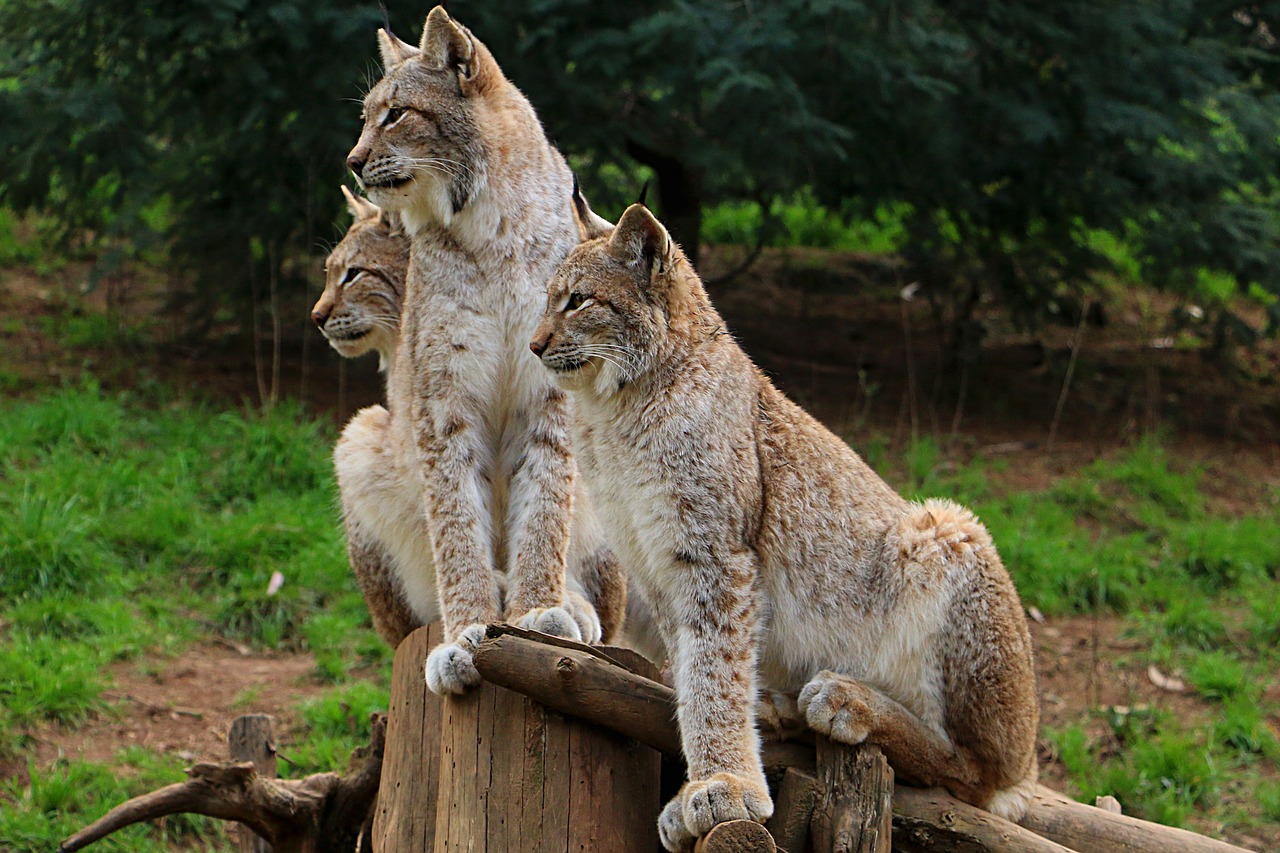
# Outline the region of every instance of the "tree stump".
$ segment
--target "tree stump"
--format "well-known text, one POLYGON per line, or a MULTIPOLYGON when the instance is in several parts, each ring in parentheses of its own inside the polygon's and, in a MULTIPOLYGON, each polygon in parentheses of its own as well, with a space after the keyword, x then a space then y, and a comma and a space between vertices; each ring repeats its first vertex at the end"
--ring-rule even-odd
POLYGON ((889 853, 892 834, 892 803, 894 787, 894 775, 879 747, 866 743, 856 746, 843 745, 820 735, 817 739, 817 766, 822 793, 814 810, 811 826, 814 850, 838 853, 889 853))
POLYGON ((373 851, 427 851, 433 845, 439 773, 441 700, 426 688, 424 666, 427 653, 444 638, 439 622, 410 633, 398 647, 394 660, 387 730, 387 749, 385 753, 373 827, 373 851))
MULTIPOLYGON (((235 718, 228 733, 228 746, 231 759, 236 762, 252 762, 255 772, 262 778, 274 778, 278 773, 271 718, 263 714, 248 714, 235 718)), ((237 835, 237 848, 240 853, 272 853, 271 845, 246 825, 240 824, 237 835)))
POLYGON ((654 852, 656 845, 656 816, 659 810, 660 754, 651 748, 608 729, 558 713, 529 698, 486 681, 464 696, 439 699, 427 691, 422 670, 427 651, 438 642, 438 628, 416 630, 400 646, 395 659, 387 754, 374 829, 375 849, 380 853, 403 853, 469 851, 525 853, 565 853, 569 851, 654 852))

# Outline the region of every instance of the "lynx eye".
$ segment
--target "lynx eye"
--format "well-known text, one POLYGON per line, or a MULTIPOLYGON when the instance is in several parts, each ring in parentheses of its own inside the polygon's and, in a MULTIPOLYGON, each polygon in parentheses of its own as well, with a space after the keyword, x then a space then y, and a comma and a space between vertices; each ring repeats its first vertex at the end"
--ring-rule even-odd
POLYGON ((350 267, 346 272, 340 283, 340 286, 348 286, 354 282, 357 278, 365 272, 362 268, 350 267))
POLYGON ((570 294, 564 309, 566 312, 575 310, 583 306, 587 300, 585 296, 579 292, 575 292, 570 294))
POLYGON ((382 122, 382 127, 390 127, 398 122, 403 117, 406 112, 405 108, 399 107, 394 107, 388 109, 386 114, 382 122))

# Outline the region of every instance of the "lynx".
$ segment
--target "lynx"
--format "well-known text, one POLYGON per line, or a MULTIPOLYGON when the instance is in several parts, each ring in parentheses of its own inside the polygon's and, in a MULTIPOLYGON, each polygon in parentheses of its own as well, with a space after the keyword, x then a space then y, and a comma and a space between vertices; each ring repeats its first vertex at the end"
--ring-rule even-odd
POLYGON ((480 681, 471 654, 487 623, 506 619, 550 633, 579 638, 583 631, 566 609, 565 573, 576 470, 569 446, 569 399, 526 352, 553 271, 577 241, 576 225, 562 200, 569 197, 573 177, 562 156, 549 143, 529 102, 505 77, 486 47, 438 6, 428 15, 420 44, 415 47, 380 29, 378 36, 385 74, 364 98, 364 129, 346 162, 375 204, 400 213, 412 242, 400 349, 408 447, 415 447, 426 495, 425 512, 433 544, 446 642, 428 655, 427 682, 434 692, 462 692, 480 681), (495 570, 509 576, 505 601, 495 577, 495 570))
POLYGON ((908 502, 893 491, 855 452, 775 388, 731 337, 682 251, 644 205, 632 205, 614 229, 591 224, 584 203, 575 198, 583 238, 550 282, 545 315, 529 346, 575 401, 575 451, 585 479, 627 571, 645 591, 671 653, 680 728, 690 779, 659 816, 660 838, 669 851, 687 849, 717 822, 736 818, 767 819, 773 808, 762 770, 752 708, 759 691, 796 695, 807 726, 844 743, 878 743, 901 778, 923 785, 941 785, 966 801, 1010 818, 1018 818, 1036 779, 1035 747, 1038 713, 1030 638, 1017 593, 984 527, 970 512, 949 501, 908 502))
MULTIPOLYGON (((354 415, 334 450, 335 466, 341 494, 349 560, 379 635, 394 648, 410 631, 439 617, 430 539, 421 507, 422 492, 414 454, 405 452, 394 440, 393 411, 373 405, 354 415)), ((341 187, 354 221, 326 261, 326 288, 310 315, 330 343, 342 356, 354 358, 376 350, 383 370, 394 374, 409 246, 398 217, 341 187)), ((584 504, 576 520, 570 548, 568 605, 577 623, 588 626, 586 639, 615 641, 627 607, 625 583, 613 554, 602 545, 584 504), (599 615, 599 627, 594 627, 593 612, 599 615)), ((506 577, 497 575, 500 588, 506 577)))

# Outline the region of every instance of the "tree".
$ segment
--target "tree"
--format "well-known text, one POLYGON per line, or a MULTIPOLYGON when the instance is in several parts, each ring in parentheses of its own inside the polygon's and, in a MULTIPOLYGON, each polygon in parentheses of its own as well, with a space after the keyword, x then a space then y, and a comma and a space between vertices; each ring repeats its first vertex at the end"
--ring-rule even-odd
POLYGON ((1147 0, 1073 0, 1048 6, 1014 2, 944 3, 920 0, 780 0, 770 3, 676 0, 634 7, 569 0, 543 0, 518 12, 514 3, 486 1, 451 6, 492 46, 512 78, 533 97, 561 145, 595 165, 631 158, 655 170, 663 214, 680 240, 696 250, 700 206, 724 199, 768 200, 807 184, 828 204, 869 211, 887 203, 908 204, 909 256, 934 297, 949 303, 953 327, 961 330, 983 290, 993 292, 1025 323, 1043 317, 1064 285, 1077 285, 1110 261, 1093 248, 1092 232, 1107 231, 1132 243, 1147 278, 1155 284, 1186 288, 1202 268, 1227 272, 1245 289, 1255 282, 1280 295, 1280 210, 1275 7, 1215 2, 1152 3, 1147 0))
MULTIPOLYGON (((960 332, 981 295, 994 294, 1023 322, 1034 323, 1111 259, 1097 249, 1099 231, 1127 243, 1149 282, 1190 288, 1205 269, 1280 296, 1280 111, 1277 107, 1279 5, 1208 0, 1065 0, 1056 4, 920 0, 663 0, 639 7, 582 0, 453 0, 449 9, 491 47, 510 78, 532 98, 553 138, 571 156, 598 208, 617 209, 642 165, 655 173, 659 212, 695 257, 703 207, 724 200, 772 201, 808 186, 822 202, 863 213, 889 203, 907 212, 908 255, 934 302, 960 332)), ((313 250, 315 225, 337 212, 343 157, 357 134, 359 83, 375 73, 374 8, 350 2, 203 0, 137 5, 119 0, 13 0, 0 6, 0 147, 6 162, 0 200, 14 206, 55 208, 68 228, 138 240, 171 235, 175 260, 201 274, 205 304, 288 274, 288 259, 313 250)), ((400 36, 416 42, 427 7, 396 6, 393 23, 400 36)), ((974 339, 956 332, 952 344, 970 349, 974 339)), ((1272 301, 1273 325, 1280 325, 1280 301, 1272 301)), ((1223 336, 1243 328, 1223 321, 1223 336)))
POLYGON ((6 165, 0 200, 19 209, 44 208, 56 213, 66 233, 92 232, 110 249, 172 240, 174 261, 195 273, 199 286, 193 317, 207 322, 217 304, 247 305, 250 288, 289 277, 295 259, 314 251, 319 224, 327 231, 342 204, 335 187, 345 179, 344 155, 359 132, 358 107, 343 101, 359 97, 373 66, 378 10, 362 3, 228 0, 153 3, 14 0, 0 5, 0 108, 9 119, 0 125, 0 146, 6 165))

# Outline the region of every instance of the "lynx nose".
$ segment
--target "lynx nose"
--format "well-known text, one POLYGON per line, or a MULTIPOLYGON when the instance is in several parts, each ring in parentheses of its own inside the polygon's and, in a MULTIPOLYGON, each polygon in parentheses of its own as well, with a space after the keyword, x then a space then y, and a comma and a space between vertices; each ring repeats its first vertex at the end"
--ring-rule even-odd
POLYGON ((354 153, 349 155, 346 161, 347 166, 356 176, 360 176, 366 161, 354 153))
POLYGON ((530 349, 535 356, 541 357, 549 345, 550 340, 550 336, 540 338, 536 338, 530 342, 530 349))
POLYGON ((318 328, 323 328, 330 314, 329 308, 317 307, 311 313, 311 318, 318 328))

